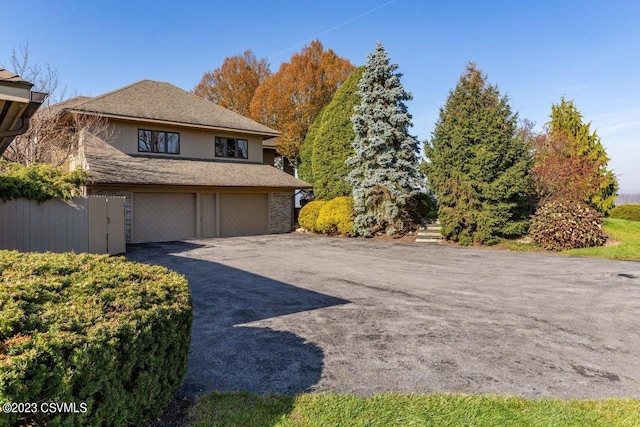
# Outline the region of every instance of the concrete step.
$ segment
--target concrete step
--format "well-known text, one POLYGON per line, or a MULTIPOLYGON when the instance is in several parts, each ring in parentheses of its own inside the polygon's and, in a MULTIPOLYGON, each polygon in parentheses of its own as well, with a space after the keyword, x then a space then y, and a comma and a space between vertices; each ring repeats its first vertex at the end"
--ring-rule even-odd
POLYGON ((424 237, 416 237, 415 243, 435 244, 441 244, 442 242, 442 238, 424 237))
POLYGON ((416 243, 433 244, 442 244, 441 226, 437 220, 436 223, 425 224, 425 226, 421 229, 416 232, 416 243))
POLYGON ((429 226, 423 229, 417 231, 420 232, 436 232, 440 233, 441 229, 441 227, 437 226, 438 227, 431 226, 429 226))
POLYGON ((417 231, 416 234, 416 243, 433 244, 441 244, 442 240, 442 236, 440 230, 440 226, 433 224, 428 224, 425 228, 417 231))
POLYGON ((427 229, 425 230, 418 230, 416 234, 419 236, 433 235, 434 236, 441 236, 441 231, 438 229, 427 229))

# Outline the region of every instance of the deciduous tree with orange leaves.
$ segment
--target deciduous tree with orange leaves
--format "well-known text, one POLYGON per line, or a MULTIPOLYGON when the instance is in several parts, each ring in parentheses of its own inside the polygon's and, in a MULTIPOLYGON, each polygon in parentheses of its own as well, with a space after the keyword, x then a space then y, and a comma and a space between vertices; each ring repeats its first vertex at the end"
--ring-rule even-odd
POLYGON ((340 57, 331 49, 325 51, 321 42, 317 40, 291 56, 290 62, 282 63, 278 71, 265 79, 256 91, 250 106, 250 117, 281 132, 282 136, 277 139, 277 151, 296 167, 299 151, 309 127, 323 107, 328 104, 339 85, 347 79, 355 67, 348 59, 340 57))
POLYGON ((265 58, 257 59, 251 50, 246 50, 243 54, 225 58, 221 66, 210 72, 206 72, 194 90, 195 94, 211 101, 225 108, 229 109, 245 116, 251 116, 249 107, 256 91, 265 78, 271 75, 268 62, 265 58))

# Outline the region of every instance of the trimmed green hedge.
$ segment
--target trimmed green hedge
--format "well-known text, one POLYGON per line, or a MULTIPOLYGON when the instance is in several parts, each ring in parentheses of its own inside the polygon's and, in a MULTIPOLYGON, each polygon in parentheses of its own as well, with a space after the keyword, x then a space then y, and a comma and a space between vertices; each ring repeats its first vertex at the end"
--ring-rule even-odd
POLYGON ((17 163, 0 160, 0 199, 7 200, 22 198, 39 201, 43 201, 54 198, 67 200, 80 195, 80 186, 86 182, 90 175, 85 171, 79 168, 67 173, 60 167, 55 167, 49 164, 34 164, 27 166, 17 163))
POLYGON ((640 221, 640 204, 624 204, 612 208, 609 212, 609 217, 616 219, 620 219, 636 221, 640 221))
POLYGON ((320 200, 316 200, 307 203, 301 208, 298 219, 299 225, 307 230, 312 231, 316 231, 316 224, 319 213, 322 208, 327 202, 320 200))
POLYGON ((12 424, 106 426, 141 425, 162 411, 181 383, 186 370, 192 318, 192 301, 185 277, 162 267, 129 262, 122 258, 84 254, 43 254, 0 251, 0 402, 76 403, 77 413, 0 414, 0 427, 12 424), (86 411, 82 411, 82 404, 86 404, 86 411))
POLYGON ((326 203, 321 209, 318 216, 316 224, 316 231, 331 234, 342 234, 352 236, 354 235, 353 227, 354 225, 354 202, 352 197, 343 196, 337 197, 326 203))

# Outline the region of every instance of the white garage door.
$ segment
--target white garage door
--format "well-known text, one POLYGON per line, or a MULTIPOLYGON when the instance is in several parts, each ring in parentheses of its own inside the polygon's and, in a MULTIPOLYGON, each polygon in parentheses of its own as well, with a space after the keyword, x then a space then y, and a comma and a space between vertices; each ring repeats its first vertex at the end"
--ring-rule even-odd
POLYGON ((133 210, 132 243, 157 242, 186 239, 196 237, 195 216, 195 194, 183 193, 133 193, 133 210))
POLYGON ((268 234, 268 194, 220 194, 220 233, 222 237, 268 234))

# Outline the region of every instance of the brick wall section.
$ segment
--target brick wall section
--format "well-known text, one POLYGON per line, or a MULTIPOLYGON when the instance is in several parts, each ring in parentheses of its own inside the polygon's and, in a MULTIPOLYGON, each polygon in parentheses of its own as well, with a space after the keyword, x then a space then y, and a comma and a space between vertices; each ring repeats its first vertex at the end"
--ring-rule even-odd
POLYGON ((125 196, 125 223, 126 243, 131 243, 132 214, 132 192, 127 190, 107 189, 87 189, 87 195, 115 196, 125 196))
POLYGON ((293 193, 287 193, 284 192, 280 193, 271 193, 270 198, 270 205, 269 209, 270 213, 270 228, 269 232, 272 234, 288 233, 292 231, 292 213, 293 193))

